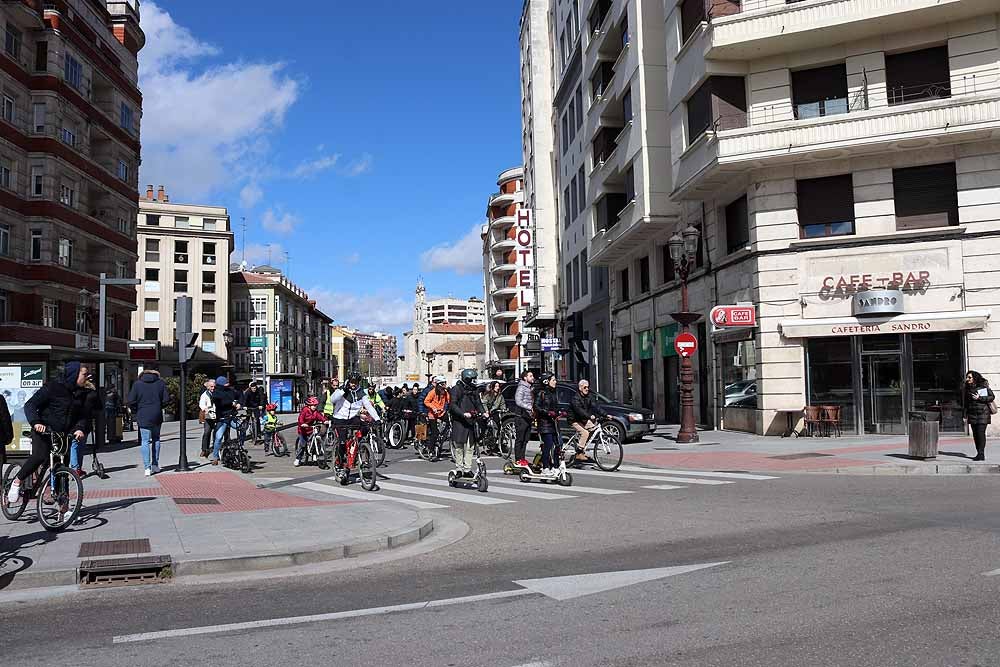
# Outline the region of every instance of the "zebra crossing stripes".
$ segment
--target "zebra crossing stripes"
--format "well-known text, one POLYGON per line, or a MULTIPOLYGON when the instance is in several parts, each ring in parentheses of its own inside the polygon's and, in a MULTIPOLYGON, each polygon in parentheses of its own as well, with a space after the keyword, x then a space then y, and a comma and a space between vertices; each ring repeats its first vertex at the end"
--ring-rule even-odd
POLYGON ((487 494, 469 493, 464 493, 425 488, 414 486, 399 484, 393 482, 381 481, 378 486, 385 490, 415 495, 430 496, 442 499, 481 505, 495 505, 512 503, 517 501, 489 497, 487 494))
POLYGON ((327 494, 365 501, 380 501, 385 502, 394 501, 421 509, 443 509, 449 506, 428 502, 382 495, 375 493, 314 482, 304 482, 295 485, 296 487, 327 494))
POLYGON ((620 465, 619 470, 627 472, 647 472, 665 474, 717 478, 747 480, 767 480, 778 479, 778 477, 765 475, 746 473, 685 470, 651 468, 629 465, 620 465))
MULTIPOLYGON (((581 486, 574 483, 572 487, 568 487, 566 490, 574 494, 605 495, 621 495, 634 493, 633 491, 617 489, 611 489, 596 487, 581 486)), ((491 485, 498 484, 520 486, 526 485, 519 481, 517 477, 508 476, 501 472, 492 472, 487 474, 489 475, 491 485)), ((573 471, 573 475, 577 471, 573 471)))
MULTIPOLYGON (((576 496, 551 493, 526 489, 494 489, 491 482, 491 493, 548 500, 569 499, 576 496)), ((394 473, 396 474, 390 474, 391 479, 395 479, 436 486, 440 486, 449 487, 449 482, 443 479, 431 479, 410 475, 394 473)), ((518 482, 522 486, 526 485, 518 482)))
POLYGON ((664 482, 674 482, 695 485, 722 485, 734 483, 732 481, 722 480, 676 477, 661 475, 626 473, 609 473, 601 471, 591 470, 574 470, 572 475, 590 475, 603 477, 611 479, 631 479, 664 482))

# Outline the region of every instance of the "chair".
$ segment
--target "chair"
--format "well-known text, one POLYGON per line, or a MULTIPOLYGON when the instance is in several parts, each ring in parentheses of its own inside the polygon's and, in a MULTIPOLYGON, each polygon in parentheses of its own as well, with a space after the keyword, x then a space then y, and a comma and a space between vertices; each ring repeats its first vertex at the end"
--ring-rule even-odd
POLYGON ((822 413, 821 422, 827 431, 827 433, 835 433, 838 438, 841 434, 840 419, 842 406, 835 406, 827 405, 819 407, 822 413))
POLYGON ((803 419, 810 436, 814 437, 818 434, 822 435, 822 412, 820 407, 816 406, 805 406, 803 409, 803 419))

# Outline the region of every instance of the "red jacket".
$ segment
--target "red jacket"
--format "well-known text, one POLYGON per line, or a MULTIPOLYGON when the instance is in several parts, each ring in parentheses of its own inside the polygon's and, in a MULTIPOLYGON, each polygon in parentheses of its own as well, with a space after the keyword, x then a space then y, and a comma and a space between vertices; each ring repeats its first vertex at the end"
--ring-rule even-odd
POLYGON ((298 417, 298 426, 297 430, 300 435, 306 437, 312 434, 312 424, 319 423, 324 423, 328 421, 326 416, 320 411, 310 406, 304 406, 298 417))

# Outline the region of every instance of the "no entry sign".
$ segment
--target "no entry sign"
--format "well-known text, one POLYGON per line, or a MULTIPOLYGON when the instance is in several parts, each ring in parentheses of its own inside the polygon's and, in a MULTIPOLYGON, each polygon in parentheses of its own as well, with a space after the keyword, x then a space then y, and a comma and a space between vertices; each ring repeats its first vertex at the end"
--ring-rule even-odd
POLYGON ((674 347, 678 355, 682 357, 689 357, 694 355, 697 350, 698 345, 696 337, 690 333, 685 332, 677 336, 674 342, 674 347))

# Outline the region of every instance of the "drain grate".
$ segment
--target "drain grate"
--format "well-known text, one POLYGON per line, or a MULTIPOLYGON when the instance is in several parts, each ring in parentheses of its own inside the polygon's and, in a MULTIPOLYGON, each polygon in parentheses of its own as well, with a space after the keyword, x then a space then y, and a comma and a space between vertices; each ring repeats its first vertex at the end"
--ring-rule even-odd
POLYGON ((805 452, 801 453, 772 456, 767 458, 778 460, 797 460, 801 459, 825 457, 833 456, 833 454, 814 452, 805 452))
POLYGON ((148 538, 127 540, 113 540, 81 543, 78 557, 97 557, 134 554, 142 554, 151 553, 151 546, 148 538))
POLYGON ((78 570, 80 587, 109 587, 164 582, 172 576, 172 562, 170 556, 140 556, 129 558, 119 558, 81 561, 78 570))
POLYGON ((188 497, 186 498, 174 498, 175 503, 179 505, 219 505, 221 504, 220 500, 213 498, 206 498, 188 497))

